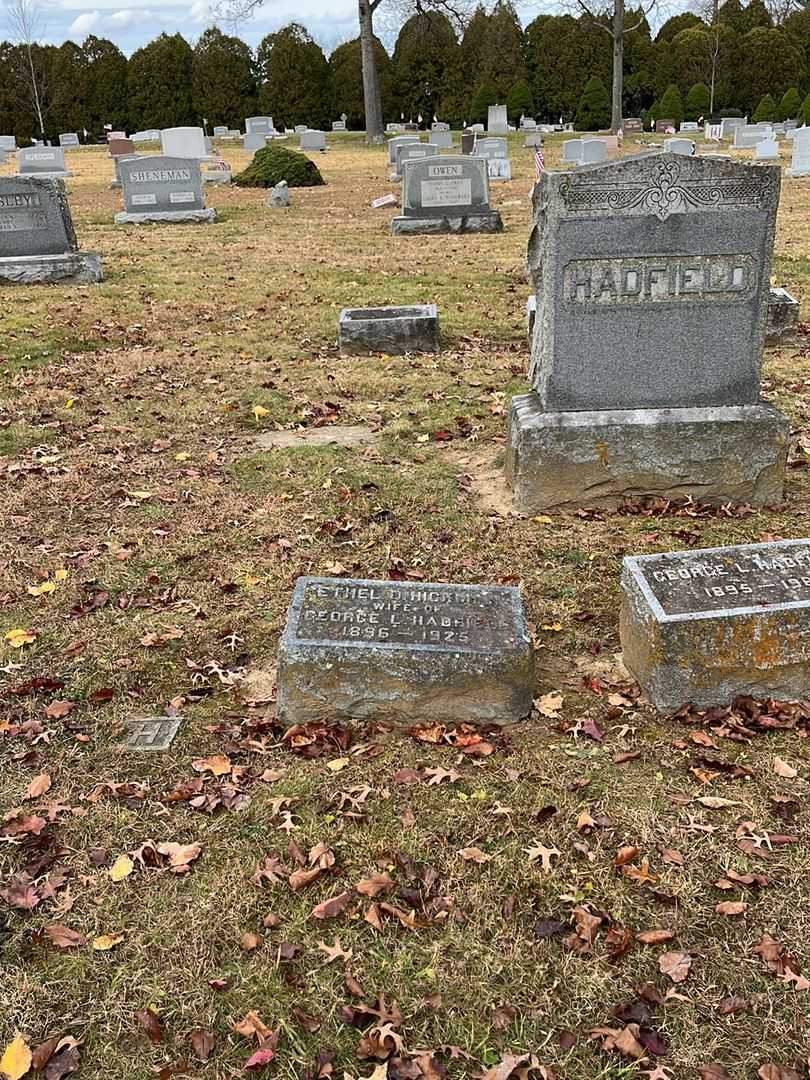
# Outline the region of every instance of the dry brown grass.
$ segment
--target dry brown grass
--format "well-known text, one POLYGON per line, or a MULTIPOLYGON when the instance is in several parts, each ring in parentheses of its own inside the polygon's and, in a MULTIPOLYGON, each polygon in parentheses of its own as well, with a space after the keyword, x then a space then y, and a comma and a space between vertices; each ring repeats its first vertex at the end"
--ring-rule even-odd
MULTIPOLYGON (((82 247, 102 252, 107 279, 101 286, 0 290, 2 537, 0 631, 31 626, 39 638, 22 652, 0 645, 7 686, 48 675, 66 683, 54 694, 2 698, 5 721, 43 720, 50 736, 35 743, 0 731, 2 806, 15 808, 34 774, 50 772, 54 788, 26 812, 53 801, 66 808, 48 829, 63 847, 70 891, 31 913, 0 911, 0 1049, 18 1029, 31 1043, 69 1031, 83 1040, 81 1077, 139 1080, 188 1055, 188 1033, 200 1026, 214 1030, 218 1049, 209 1064, 189 1066, 188 1075, 239 1076, 250 1047, 231 1027, 251 1008, 282 1036, 270 1075, 300 1079, 322 1046, 338 1049, 335 1075, 368 1076, 375 1063, 356 1059, 359 1033, 339 1019, 346 992, 341 964, 326 965, 316 942, 339 935, 368 1000, 381 993, 400 1004, 407 1048, 457 1045, 473 1057, 449 1060, 450 1077, 472 1077, 508 1052, 530 1051, 568 1080, 634 1076, 638 1067, 587 1038, 645 980, 667 989, 654 948, 637 944, 612 964, 603 933, 592 955, 577 956, 559 939, 533 944, 532 928, 539 917, 568 919, 581 902, 634 930, 671 925, 677 947, 697 954, 688 979, 658 1012, 656 1024, 671 1048, 662 1061, 677 1080, 714 1061, 747 1080, 764 1061, 807 1067, 807 995, 764 972, 752 949, 765 930, 809 966, 807 742, 794 734, 763 736, 746 745, 718 739, 722 756, 751 767, 754 779, 698 781, 688 730, 589 690, 583 677, 596 672, 607 690, 616 677, 618 566, 624 552, 674 549, 808 534, 808 470, 791 468, 784 509, 740 516, 517 519, 494 512, 464 480, 472 462, 498 456, 509 395, 525 387, 524 261, 533 155, 514 146, 515 181, 493 188, 508 229, 499 237, 393 239, 370 199, 389 190, 383 153, 344 139, 318 161, 328 186, 294 193, 289 211, 270 212, 260 191, 207 189, 223 220, 208 227, 114 228, 110 163, 99 149, 72 153, 71 203, 82 247), (206 665, 271 668, 293 580, 340 565, 357 576, 386 577, 395 563, 432 580, 520 581, 538 630, 539 691, 565 694, 559 721, 536 716, 509 733, 489 759, 461 759, 451 748, 419 745, 403 733, 366 735, 382 753, 358 757, 336 775, 320 760, 304 761, 269 739, 265 753, 234 746, 229 730, 255 716, 206 665), (438 895, 452 897, 452 916, 424 929, 368 926, 359 907, 323 926, 307 918, 313 905, 387 865, 402 851, 438 870, 438 895), (333 343, 340 306, 433 301, 438 303, 447 347, 438 357, 340 359, 333 343), (225 750, 238 765, 282 773, 275 783, 251 782, 247 809, 203 814, 161 795, 193 773, 192 760, 225 750), (292 838, 304 850, 321 840, 331 843, 343 874, 298 893, 249 884, 257 863, 272 850, 285 856, 288 838, 269 802, 278 796, 294 797, 292 838), (381 428, 380 448, 256 451, 253 436, 272 427, 309 426, 324 419, 381 428), (115 748, 124 718, 161 710, 182 695, 183 727, 170 755, 124 756, 115 748), (110 860, 150 839, 202 843, 202 855, 185 877, 147 868, 114 885, 105 872, 110 860), (56 949, 37 932, 57 920, 88 936, 126 930, 124 942, 108 952, 56 949), (661 907, 650 890, 616 873, 612 856, 625 843, 637 846, 675 907, 661 907), (734 831, 743 821, 800 838, 759 860, 740 851, 734 831), (460 769, 455 784, 396 784, 395 771, 420 764, 460 769), (767 872, 768 887, 722 894, 711 883, 728 870, 767 872), (97 784, 112 780, 148 783, 144 800, 86 799, 97 784), (163 1018, 167 1039, 152 1047, 133 1015, 152 1005, 163 1018), (363 784, 371 788, 360 820, 339 811, 335 794, 363 784), (771 796, 794 792, 803 804, 792 826, 775 818, 771 796), (524 849, 539 841, 560 851, 548 875, 528 863, 524 849), (586 715, 606 730, 602 745, 564 732, 586 715), (93 614, 70 616, 71 608, 97 586, 111 601, 93 614), (27 588, 61 567, 68 577, 51 595, 32 597, 27 588), (720 1018, 717 1003, 735 991, 751 1002, 751 1012, 720 1018), (750 902, 743 918, 723 918, 713 908, 729 896, 750 902), (47 720, 42 711, 54 696, 76 703, 67 719, 47 720), (295 1004, 321 1019, 320 1032, 306 1033, 290 1012, 295 1004), (301 946, 290 975, 277 956, 282 940, 301 946), (716 811, 679 796, 720 795, 734 804, 716 811), (582 809, 610 820, 586 834, 575 828, 582 809), (142 645, 145 632, 183 631, 159 649, 142 645), (494 856, 481 867, 457 855, 472 844, 494 856), (796 781, 772 774, 775 754, 800 770, 796 781), (246 930, 263 937, 254 953, 239 947, 246 930), (629 747, 642 756, 617 766, 614 753, 629 747), (560 1049, 559 1030, 576 1033, 573 1050, 560 1049), (91 705, 90 693, 112 688, 112 701, 91 705), (215 994, 208 979, 230 977, 229 991, 215 994), (110 853, 100 869, 87 856, 95 847, 110 853), (683 867, 664 861, 666 847, 682 853, 683 867), (431 437, 448 428, 458 434, 449 446, 431 437), (261 927, 269 910, 281 917, 276 930, 261 927), (540 823, 536 812, 553 803, 557 814, 540 823)), ((810 283, 807 180, 784 182, 775 278, 802 296, 810 283)), ((766 355, 766 389, 807 441, 808 351, 788 347, 766 355)), ((0 845, 0 870, 9 877, 33 857, 26 844, 0 845)), ((225 155, 237 169, 246 157, 226 145, 225 155)))

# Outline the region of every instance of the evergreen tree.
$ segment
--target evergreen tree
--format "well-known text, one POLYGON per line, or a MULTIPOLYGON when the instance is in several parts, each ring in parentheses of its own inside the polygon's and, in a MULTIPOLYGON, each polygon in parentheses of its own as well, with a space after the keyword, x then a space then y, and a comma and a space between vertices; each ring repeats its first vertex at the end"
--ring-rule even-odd
POLYGON ((472 101, 471 108, 471 123, 480 123, 487 124, 488 120, 488 112, 489 106, 499 104, 497 92, 492 83, 486 82, 480 85, 472 101))
POLYGON ((763 0, 749 0, 749 2, 743 10, 742 22, 744 28, 743 32, 747 32, 758 27, 765 28, 769 28, 773 26, 773 21, 767 8, 763 0))
POLYGON ((594 75, 589 80, 584 89, 577 108, 575 120, 576 129, 582 131, 597 131, 606 128, 611 118, 611 108, 609 95, 604 83, 599 77, 594 75))
POLYGON ((90 35, 82 45, 86 63, 85 74, 86 83, 84 96, 86 113, 83 124, 90 132, 93 139, 100 138, 106 123, 117 129, 128 130, 127 74, 128 64, 126 57, 113 42, 90 35))
POLYGON ((770 94, 766 94, 759 101, 753 114, 752 123, 761 123, 772 122, 775 120, 776 106, 774 99, 770 94))
POLYGON ((705 25, 699 17, 691 12, 683 12, 668 19, 663 23, 658 32, 655 39, 656 43, 671 41, 675 36, 683 30, 705 25))
POLYGON ((51 137, 64 132, 81 132, 84 125, 84 119, 86 112, 84 93, 87 83, 86 73, 87 67, 87 59, 82 49, 71 41, 66 41, 54 51, 50 67, 48 83, 50 88, 50 107, 46 116, 47 132, 51 137))
POLYGON ((530 82, 537 114, 555 122, 561 116, 568 119, 573 118, 584 87, 582 72, 591 71, 607 81, 611 76, 611 56, 609 39, 604 32, 583 19, 576 19, 569 15, 559 16, 541 15, 526 28, 526 49, 530 75, 530 82))
POLYGON ((703 83, 695 83, 688 91, 685 103, 684 116, 689 121, 696 121, 701 117, 707 117, 710 110, 710 95, 709 88, 703 83))
POLYGON ((132 54, 127 69, 127 79, 130 125, 136 129, 199 125, 201 118, 194 113, 192 95, 192 78, 193 56, 192 49, 180 34, 169 35, 163 34, 132 54))
POLYGON ((800 48, 792 42, 781 28, 757 28, 750 31, 740 39, 732 93, 735 105, 748 112, 752 111, 763 96, 770 93, 779 97, 789 88, 803 82, 807 78, 803 69, 803 57, 800 48))
MULTIPOLYGON (((346 114, 348 128, 364 130, 366 126, 362 74, 362 62, 359 38, 336 47, 329 59, 335 116, 346 114)), ((374 49, 384 119, 394 117, 393 81, 391 60, 381 42, 375 38, 374 49)))
POLYGON ((665 91, 658 104, 657 119, 672 119, 677 130, 683 120, 684 112, 683 102, 680 91, 674 84, 670 84, 665 91))
POLYGON ((506 100, 508 119, 517 126, 522 115, 528 117, 533 116, 534 107, 531 89, 528 83, 524 78, 516 82, 510 90, 506 100))
POLYGON ((780 102, 778 112, 778 116, 780 120, 784 120, 795 119, 798 115, 802 105, 801 99, 798 91, 795 87, 791 87, 784 94, 780 102))
POLYGON ((810 126, 810 92, 804 100, 799 114, 796 119, 799 126, 803 125, 810 126))
POLYGON ((331 76, 329 65, 320 47, 301 24, 291 23, 280 30, 265 37, 259 45, 257 57, 260 76, 262 80, 259 91, 259 109, 273 116, 274 121, 290 127, 305 124, 316 129, 324 129, 330 126, 332 113, 331 76))
POLYGON ((394 75, 394 92, 398 108, 407 117, 414 120, 421 114, 428 125, 434 115, 443 116, 447 114, 449 92, 457 65, 458 43, 454 30, 445 15, 432 11, 424 11, 413 16, 404 23, 397 38, 392 60, 394 75))
POLYGON ((192 72, 194 109, 197 115, 208 119, 211 125, 223 125, 241 129, 245 116, 254 115, 256 89, 253 59, 249 47, 238 38, 224 35, 218 28, 211 27, 202 34, 194 49, 192 72))
POLYGON ((467 25, 458 51, 458 68, 459 78, 458 97, 455 107, 456 111, 473 112, 478 104, 478 91, 482 85, 490 85, 496 94, 493 103, 505 103, 510 88, 516 80, 526 76, 524 54, 524 35, 511 0, 497 0, 490 15, 479 5, 467 25))

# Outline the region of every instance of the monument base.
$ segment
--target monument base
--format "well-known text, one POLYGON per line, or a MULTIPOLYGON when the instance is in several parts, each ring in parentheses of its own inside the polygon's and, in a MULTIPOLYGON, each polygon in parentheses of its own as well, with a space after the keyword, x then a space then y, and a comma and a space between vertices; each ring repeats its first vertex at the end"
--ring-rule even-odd
POLYGON ((75 175, 69 171, 60 171, 46 172, 42 172, 25 173, 17 174, 18 178, 27 179, 33 178, 37 179, 54 180, 62 180, 70 178, 75 175))
POLYGON ((212 208, 205 209, 168 211, 157 211, 140 213, 124 212, 115 213, 115 224, 181 223, 213 223, 216 219, 216 210, 212 208))
POLYGON ((67 252, 58 254, 8 257, 0 258, 0 283, 8 284, 91 283, 103 281, 103 274, 100 254, 91 252, 67 252))
POLYGON ((790 425, 786 417, 769 404, 726 407, 543 413, 537 393, 513 397, 508 422, 506 471, 517 509, 527 514, 589 506, 618 507, 626 500, 647 497, 670 499, 690 498, 718 505, 730 502, 760 506, 781 503, 790 425))
POLYGON ((442 234, 483 233, 498 233, 503 231, 503 223, 499 211, 490 211, 486 213, 460 216, 430 217, 414 217, 398 216, 393 218, 391 224, 392 235, 442 234))
POLYGON ((232 174, 230 170, 212 170, 202 172, 202 179, 204 183, 210 183, 227 184, 231 182, 232 178, 232 174))

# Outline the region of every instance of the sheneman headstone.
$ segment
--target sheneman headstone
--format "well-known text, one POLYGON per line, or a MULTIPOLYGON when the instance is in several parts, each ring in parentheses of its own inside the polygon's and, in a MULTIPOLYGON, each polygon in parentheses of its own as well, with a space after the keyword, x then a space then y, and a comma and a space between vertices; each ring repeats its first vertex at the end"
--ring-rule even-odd
POLYGON ((320 578, 298 578, 277 658, 278 716, 286 725, 341 716, 364 719, 376 717, 411 722, 418 720, 481 723, 505 723, 525 717, 531 709, 534 684, 532 642, 518 588, 320 578))
POLYGON ((181 222, 202 223, 213 222, 216 218, 216 211, 205 207, 199 161, 190 158, 159 155, 124 159, 118 164, 126 211, 115 215, 115 224, 162 222, 181 222))

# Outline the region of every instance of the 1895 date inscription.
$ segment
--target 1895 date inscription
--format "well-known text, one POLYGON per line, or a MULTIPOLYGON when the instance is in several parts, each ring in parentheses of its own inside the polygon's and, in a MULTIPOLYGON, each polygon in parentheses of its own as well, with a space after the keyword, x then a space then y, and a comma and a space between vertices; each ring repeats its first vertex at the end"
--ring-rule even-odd
POLYGON ((501 647, 514 631, 509 612, 496 592, 483 588, 460 589, 452 586, 424 586, 379 582, 364 584, 348 582, 344 584, 307 583, 296 627, 296 637, 303 640, 360 642, 411 645, 431 645, 484 651, 501 647))

